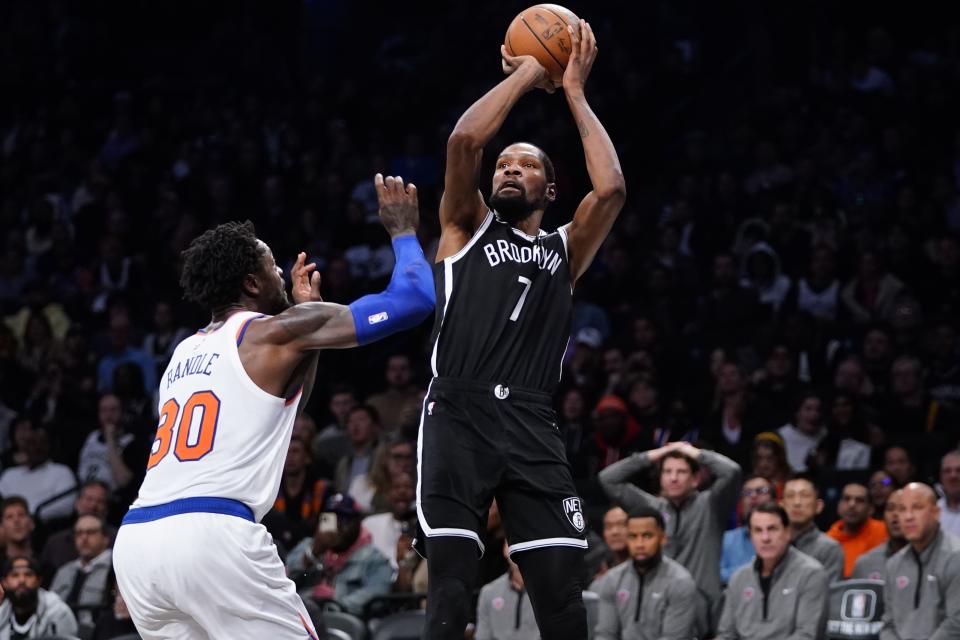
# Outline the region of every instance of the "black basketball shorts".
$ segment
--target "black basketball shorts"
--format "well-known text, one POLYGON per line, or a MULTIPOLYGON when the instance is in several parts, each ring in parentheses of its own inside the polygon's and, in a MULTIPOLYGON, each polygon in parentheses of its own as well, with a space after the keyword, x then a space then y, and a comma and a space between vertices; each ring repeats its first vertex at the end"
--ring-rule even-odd
MULTIPOLYGON (((425 539, 436 536, 458 536, 472 539, 477 543, 480 553, 484 552, 482 540, 492 499, 496 498, 511 553, 548 546, 568 546, 586 549, 584 514, 580 499, 577 495, 549 394, 501 385, 445 378, 434 378, 424 400, 417 448, 418 460, 417 507, 419 527, 415 548, 426 557, 425 539)), ((501 549, 489 549, 490 553, 500 553, 501 549)))

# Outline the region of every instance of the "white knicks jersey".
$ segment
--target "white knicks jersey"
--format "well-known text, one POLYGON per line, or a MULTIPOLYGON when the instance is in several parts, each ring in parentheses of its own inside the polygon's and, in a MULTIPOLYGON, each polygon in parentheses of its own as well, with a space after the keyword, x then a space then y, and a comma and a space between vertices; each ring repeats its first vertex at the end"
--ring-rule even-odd
POLYGON ((159 424, 148 462, 146 475, 133 508, 158 505, 184 498, 213 497, 234 499, 250 507, 258 523, 273 505, 278 492, 287 451, 291 437, 300 393, 288 400, 271 395, 257 386, 245 372, 238 353, 238 347, 249 324, 264 316, 251 312, 239 312, 231 316, 219 329, 207 333, 199 332, 179 343, 159 385, 159 424))

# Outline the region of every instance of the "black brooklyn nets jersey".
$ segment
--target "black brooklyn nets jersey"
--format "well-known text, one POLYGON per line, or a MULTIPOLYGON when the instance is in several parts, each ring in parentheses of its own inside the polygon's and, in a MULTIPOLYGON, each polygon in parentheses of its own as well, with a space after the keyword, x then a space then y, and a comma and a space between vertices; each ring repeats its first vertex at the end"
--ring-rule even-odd
POLYGON ((572 311, 572 291, 564 229, 547 235, 542 229, 537 237, 529 236, 499 220, 493 212, 489 213, 465 248, 434 266, 437 292, 436 320, 433 332, 432 370, 436 376, 500 383, 552 393, 560 378, 562 357, 568 341, 572 311))

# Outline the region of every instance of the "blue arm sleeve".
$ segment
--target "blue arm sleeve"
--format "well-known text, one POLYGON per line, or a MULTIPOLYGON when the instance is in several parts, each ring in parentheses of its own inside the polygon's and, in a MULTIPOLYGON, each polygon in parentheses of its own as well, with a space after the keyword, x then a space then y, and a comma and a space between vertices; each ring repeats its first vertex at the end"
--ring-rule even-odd
POLYGON ((363 345, 379 340, 391 334, 417 326, 433 309, 436 301, 432 270, 425 258, 416 236, 406 235, 393 240, 396 262, 389 284, 383 292, 362 297, 349 305, 354 321, 358 344, 363 345))

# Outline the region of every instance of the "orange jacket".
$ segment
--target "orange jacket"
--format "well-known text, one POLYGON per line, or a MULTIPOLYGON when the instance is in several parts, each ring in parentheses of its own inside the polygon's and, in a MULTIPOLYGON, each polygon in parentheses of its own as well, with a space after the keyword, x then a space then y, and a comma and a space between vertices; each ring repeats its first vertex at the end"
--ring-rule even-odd
POLYGON ((838 541, 842 547, 845 554, 844 577, 850 577, 857 558, 861 555, 886 541, 888 537, 886 526, 882 521, 870 518, 856 535, 850 535, 843 530, 843 522, 839 520, 833 524, 827 532, 828 536, 838 541))

